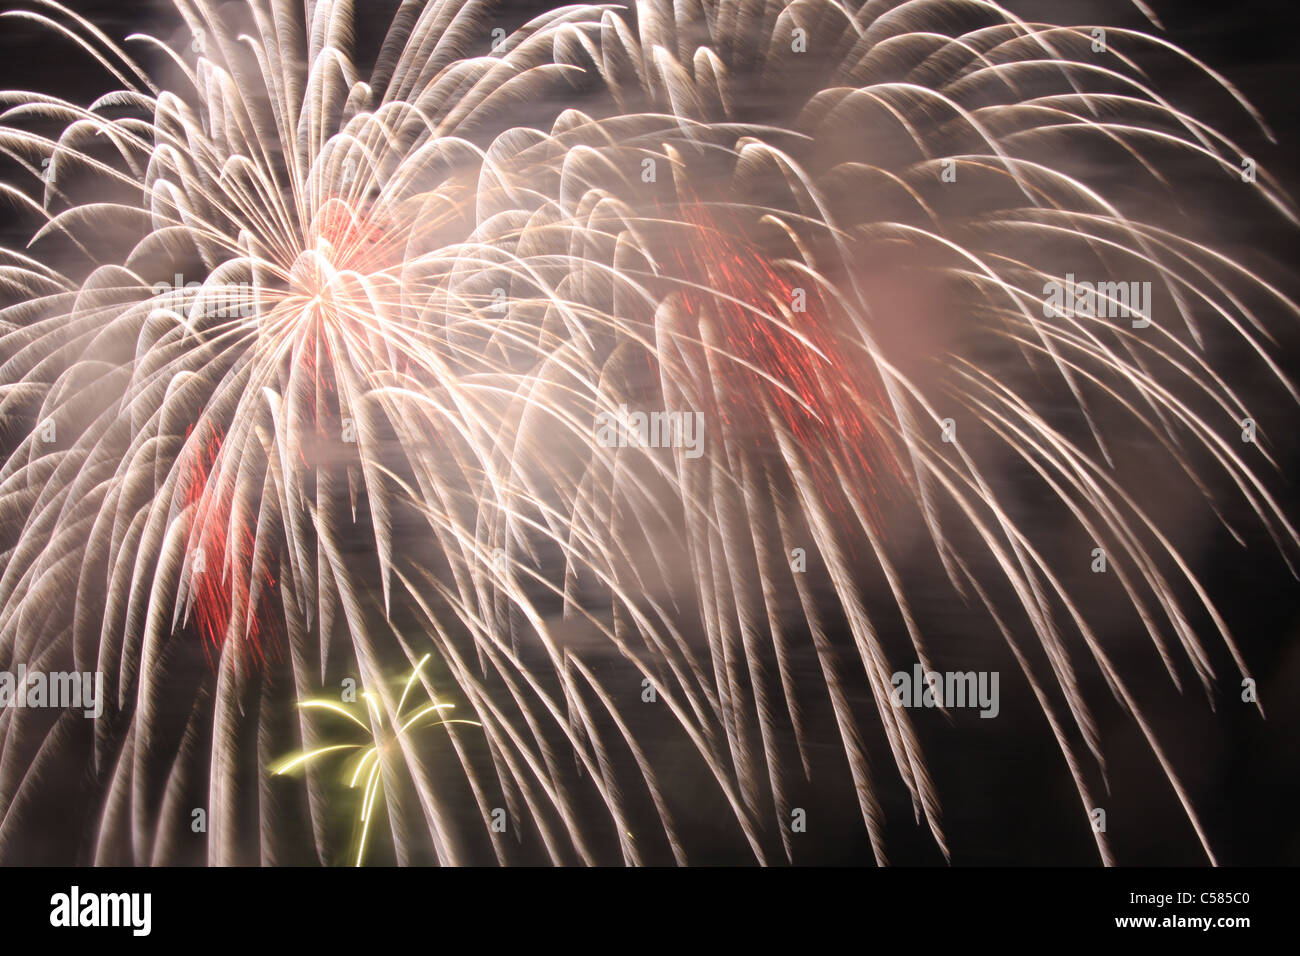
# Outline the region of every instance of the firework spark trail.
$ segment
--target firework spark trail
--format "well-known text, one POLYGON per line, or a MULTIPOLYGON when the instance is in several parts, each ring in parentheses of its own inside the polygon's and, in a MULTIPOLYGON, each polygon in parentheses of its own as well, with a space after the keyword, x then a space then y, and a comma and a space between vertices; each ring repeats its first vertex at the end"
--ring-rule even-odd
POLYGON ((359 811, 359 834, 357 842, 356 865, 360 866, 365 860, 368 835, 377 809, 383 798, 384 768, 383 751, 391 739, 399 739, 409 734, 431 716, 443 718, 432 725, 449 726, 458 723, 479 726, 476 722, 443 717, 444 712, 453 709, 455 705, 439 702, 432 694, 428 696, 429 703, 412 712, 405 712, 405 704, 414 686, 420 682, 421 671, 429 658, 427 654, 417 664, 403 685, 402 693, 397 703, 398 720, 389 727, 385 724, 384 713, 374 702, 373 694, 362 692, 364 708, 349 708, 332 699, 316 699, 301 701, 300 707, 340 715, 359 727, 367 736, 369 744, 337 744, 325 746, 288 758, 271 770, 276 776, 289 773, 328 754, 348 750, 363 749, 361 759, 356 762, 348 782, 349 788, 356 788, 364 776, 362 805, 359 811))
MULTIPOLYGON (((955 593, 986 609, 1035 694, 1087 811, 1106 764, 1080 668, 1097 668, 1145 736, 1211 859, 1210 841, 1126 680, 1064 577, 995 481, 1006 461, 1029 468, 1061 517, 1106 548, 1123 592, 1176 686, 1183 657, 1209 694, 1215 674, 1177 591, 1189 587, 1243 673, 1249 673, 1210 597, 1157 519, 1116 478, 1103 405, 1207 496, 1222 485, 1247 504, 1290 561, 1298 535, 1266 482, 1267 449, 1229 441, 1250 410, 1206 355, 1206 330, 1235 335, 1288 396, 1268 328, 1297 305, 1264 277, 1042 158, 1059 142, 1113 151, 1157 188, 1171 189, 1158 149, 1236 177, 1242 149, 1153 90, 1138 58, 1163 54, 1209 76, 1258 120, 1227 81, 1154 36, 1112 28, 1109 58, 1092 55, 1090 29, 1027 23, 995 3, 661 3, 557 8, 486 50, 490 9, 471 0, 403 4, 367 78, 353 55, 353 4, 255 0, 236 6, 177 0, 194 52, 135 36, 177 79, 154 79, 107 36, 56 2, 21 12, 94 56, 123 87, 86 108, 32 92, 1 93, 0 151, 44 179, 41 201, 8 184, 4 195, 41 221, 34 243, 64 242, 78 259, 62 273, 35 254, 4 250, 0 414, 24 430, 0 471, 0 661, 104 670, 117 693, 93 731, 35 711, 0 713, 0 856, 15 853, 60 753, 86 754, 94 829, 73 852, 93 862, 168 862, 196 804, 210 808, 209 863, 292 860, 304 840, 323 863, 338 859, 329 780, 307 759, 299 794, 271 773, 287 753, 334 747, 307 701, 351 675, 369 690, 375 726, 402 727, 403 708, 384 678, 412 667, 428 693, 460 699, 482 728, 446 727, 446 751, 376 747, 364 820, 383 782, 390 844, 397 862, 513 859, 521 844, 487 825, 500 803, 537 853, 556 862, 620 860, 690 859, 676 808, 630 695, 648 678, 758 861, 794 858, 786 821, 814 739, 836 739, 877 860, 886 861, 878 766, 868 761, 869 738, 881 736, 918 815, 947 854, 937 794, 909 714, 888 699, 901 637, 927 669, 935 657, 893 527, 921 526, 955 593), (890 345, 891 301, 873 275, 902 250, 911 282, 958 289, 964 336, 921 368, 890 345), (1168 309, 1144 331, 1089 316, 1041 314, 1043 283, 1063 280, 1063 262, 1080 274, 1152 276, 1168 309), (706 413, 708 455, 601 445, 592 422, 622 406, 706 413), (1043 412, 1058 385, 1078 408, 1083 435, 1043 412), (816 556, 824 584, 790 568, 794 548, 816 556), (100 249, 107 227, 133 232, 127 253, 100 249), (810 648, 821 676, 812 689, 793 670, 810 648), (191 644, 216 657, 213 671, 186 669, 191 644), (941 422, 962 414, 962 441, 942 441, 941 422), (960 8, 981 23, 955 33, 948 15, 960 8), (37 121, 65 127, 56 139, 31 131, 37 121)), ((1263 169, 1252 190, 1294 223, 1290 202, 1263 169)))

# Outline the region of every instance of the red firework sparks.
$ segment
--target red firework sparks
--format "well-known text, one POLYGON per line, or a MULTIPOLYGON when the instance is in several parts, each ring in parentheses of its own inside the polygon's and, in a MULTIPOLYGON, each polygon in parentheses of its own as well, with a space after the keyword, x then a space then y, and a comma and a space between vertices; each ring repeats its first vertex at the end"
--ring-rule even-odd
POLYGON ((241 660, 249 667, 265 665, 268 649, 279 654, 271 638, 270 615, 263 613, 264 605, 276 591, 276 571, 269 565, 262 575, 260 594, 254 594, 252 569, 255 565, 256 516, 245 514, 243 508, 232 514, 233 497, 229 481, 221 478, 218 467, 224 435, 218 426, 202 424, 196 437, 193 426, 187 430, 188 467, 183 501, 193 511, 188 550, 191 614, 214 669, 228 638, 237 637, 241 660), (231 634, 232 619, 243 624, 242 633, 231 634))
POLYGON ((844 494, 852 494, 877 528, 882 514, 880 498, 901 473, 880 417, 890 413, 879 374, 863 351, 850 352, 837 332, 837 324, 848 320, 810 279, 773 265, 758 247, 721 225, 707 206, 696 202, 681 209, 681 219, 704 241, 674 248, 676 264, 686 282, 683 295, 686 311, 695 325, 682 348, 698 352, 688 366, 708 370, 714 382, 696 390, 733 434, 748 434, 755 447, 770 447, 763 437, 769 409, 787 427, 801 447, 819 452, 808 457, 821 499, 837 511, 844 507, 844 494), (705 347, 711 338, 727 353, 724 357, 705 347), (709 335, 701 324, 712 322, 717 334, 709 335))

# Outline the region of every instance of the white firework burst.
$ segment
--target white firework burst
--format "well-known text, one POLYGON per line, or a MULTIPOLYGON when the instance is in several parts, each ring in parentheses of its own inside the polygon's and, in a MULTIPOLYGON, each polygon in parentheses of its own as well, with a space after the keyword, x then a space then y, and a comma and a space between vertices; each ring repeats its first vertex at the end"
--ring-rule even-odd
MULTIPOLYGON (((807 778, 855 799, 875 859, 887 860, 880 787, 899 784, 946 855, 940 804, 910 712, 891 703, 893 672, 948 660, 954 632, 931 620, 936 604, 979 611, 980 631, 1003 638, 1061 749, 1086 819, 1106 766, 1082 671, 1099 673, 1140 728, 1212 860, 1210 841, 1106 639, 1033 515, 1109 560, 1108 582, 1176 683, 1187 666, 1210 694, 1216 674, 1194 616, 1206 614, 1245 677, 1248 666, 1162 517, 1121 478, 1120 445, 1144 447, 1144 466, 1201 494, 1241 501, 1287 557, 1298 535, 1269 486, 1267 445, 1238 439, 1252 409, 1212 358, 1219 342, 1245 349, 1276 394, 1295 399, 1269 330, 1297 312, 1284 291, 1132 192, 1172 194, 1185 168, 1239 181, 1243 149, 1157 92, 1140 65, 1150 55, 1211 78, 1268 132, 1228 82, 1152 34, 1112 29, 1040 25, 984 0, 689 0, 561 7, 509 33, 475 0, 402 2, 373 58, 354 49, 360 5, 338 0, 174 0, 191 44, 141 37, 152 72, 92 24, 51 0, 22 13, 94 56, 122 88, 84 107, 33 92, 1 93, 0 149, 44 181, 2 188, 41 223, 30 249, 1 252, 0 406, 12 444, 0 474, 0 664, 105 672, 111 697, 100 721, 33 709, 0 713, 0 857, 17 852, 34 809, 50 801, 59 760, 90 767, 75 797, 93 823, 69 851, 82 861, 160 863, 192 858, 191 808, 211 814, 201 857, 212 863, 341 860, 336 782, 307 761, 304 784, 271 771, 287 753, 331 747, 320 713, 294 705, 359 680, 381 725, 402 726, 389 675, 416 671, 431 699, 455 699, 481 726, 448 724, 436 743, 398 733, 376 756, 365 799, 381 785, 397 862, 691 860, 681 796, 665 780, 685 750, 728 820, 720 825, 762 863, 795 857, 788 820, 807 778), (1077 278, 1113 282, 1084 309, 1044 309, 1046 290, 1077 278), (659 412, 665 441, 610 442, 599 421, 633 427, 635 412, 659 412), (1152 291, 1141 321, 1113 317, 1130 279, 1152 291), (703 449, 672 447, 676 416, 700 416, 703 449)), ((1263 169, 1245 189, 1294 223, 1291 203, 1263 169)))

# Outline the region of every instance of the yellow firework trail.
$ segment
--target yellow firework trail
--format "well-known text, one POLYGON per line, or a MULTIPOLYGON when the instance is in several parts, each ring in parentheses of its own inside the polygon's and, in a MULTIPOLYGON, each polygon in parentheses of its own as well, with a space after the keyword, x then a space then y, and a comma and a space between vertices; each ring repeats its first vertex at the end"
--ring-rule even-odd
POLYGON ((341 716, 368 738, 368 743, 347 743, 322 746, 284 759, 272 767, 272 773, 278 776, 293 772, 326 755, 359 750, 353 770, 346 778, 350 789, 362 788, 362 800, 358 815, 359 833, 355 861, 357 867, 364 863, 372 823, 383 800, 383 763, 380 752, 385 748, 397 749, 414 730, 426 727, 454 724, 481 726, 477 721, 446 718, 444 712, 454 709, 454 704, 440 703, 421 680, 421 672, 430 656, 425 655, 406 679, 392 719, 385 718, 384 702, 366 690, 360 693, 362 704, 349 705, 333 699, 318 698, 301 701, 299 707, 308 711, 317 710, 341 716), (408 713, 405 708, 412 689, 417 687, 424 692, 427 702, 408 713))

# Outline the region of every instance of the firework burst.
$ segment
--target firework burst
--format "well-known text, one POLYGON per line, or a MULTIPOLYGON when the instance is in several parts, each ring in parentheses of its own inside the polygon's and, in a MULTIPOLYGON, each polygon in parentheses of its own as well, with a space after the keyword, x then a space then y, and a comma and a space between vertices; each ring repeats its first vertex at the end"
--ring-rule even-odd
POLYGON ((365 860, 371 826, 383 799, 386 767, 385 750, 402 747, 414 730, 433 725, 447 726, 456 723, 478 726, 474 721, 458 721, 443 717, 444 712, 454 709, 455 704, 438 702, 420 680, 422 670, 429 658, 427 654, 416 666, 403 685, 396 707, 397 722, 390 726, 385 724, 383 707, 369 690, 359 692, 365 706, 350 706, 333 699, 313 699, 300 702, 300 708, 339 715, 361 730, 368 741, 364 744, 356 743, 330 744, 287 758, 271 770, 276 775, 288 774, 327 755, 356 750, 362 751, 347 779, 349 789, 362 788, 362 799, 358 814, 358 831, 356 863, 359 867, 365 860), (405 711, 406 702, 417 683, 425 691, 428 703, 409 713, 405 711))
MULTIPOLYGON (((1037 521, 1044 517, 1109 560, 1108 584, 1179 687, 1188 667, 1209 694, 1215 678, 1198 614, 1248 677, 1225 624, 1157 511, 1120 478, 1123 445, 1201 496, 1238 498, 1290 560, 1298 535, 1267 484, 1268 445, 1238 438, 1252 410, 1211 359, 1219 342, 1244 348, 1276 395, 1298 397, 1279 369, 1269 324, 1293 319, 1297 305, 1269 281, 1131 194, 1175 191, 1174 167, 1240 180, 1243 149, 1156 92, 1139 63, 1150 55, 1207 77, 1264 127, 1227 81, 1153 35, 1037 24, 991 2, 660 2, 560 7, 508 33, 474 0, 403 2, 374 57, 356 52, 354 3, 174 0, 190 44, 133 36, 150 71, 92 24, 50 0, 5 16, 37 21, 96 59, 122 87, 85 107, 33 92, 1 93, 0 150, 41 178, 42 190, 2 187, 39 224, 30 250, 1 252, 0 406, 11 448, 0 472, 0 663, 104 672, 111 693, 101 720, 19 709, 0 714, 0 857, 15 852, 32 809, 51 799, 50 765, 71 753, 89 769, 73 799, 92 823, 69 851, 81 861, 163 863, 199 855, 211 864, 345 859, 329 821, 336 788, 319 768, 327 697, 349 679, 371 689, 363 728, 403 728, 409 717, 383 675, 408 672, 454 693, 481 726, 366 752, 365 825, 382 782, 396 861, 689 862, 684 805, 665 780, 685 761, 727 820, 717 826, 764 863, 796 856, 789 820, 807 780, 851 795, 876 860, 886 861, 881 787, 898 785, 946 855, 939 800, 910 711, 891 704, 892 673, 949 661, 955 633, 934 620, 936 607, 963 607, 1011 652, 1075 783, 1084 828, 1107 769, 1084 673, 1099 674, 1141 730, 1211 860, 1211 843, 1114 653, 1037 521), (700 417, 703 450, 602 439, 597 422, 639 412, 700 417), (1075 280, 1132 279, 1152 292, 1138 320, 1114 317, 1119 285, 1083 309, 1044 309, 1044 295, 1075 280), (404 771, 390 792, 379 751, 404 771), (204 807, 211 829, 196 838, 188 823, 204 807), (274 773, 293 750, 301 777, 274 773)), ((1262 168, 1244 189, 1294 223, 1291 203, 1262 168)))

